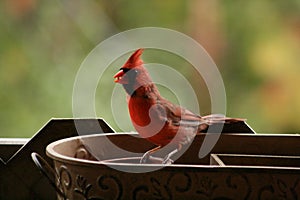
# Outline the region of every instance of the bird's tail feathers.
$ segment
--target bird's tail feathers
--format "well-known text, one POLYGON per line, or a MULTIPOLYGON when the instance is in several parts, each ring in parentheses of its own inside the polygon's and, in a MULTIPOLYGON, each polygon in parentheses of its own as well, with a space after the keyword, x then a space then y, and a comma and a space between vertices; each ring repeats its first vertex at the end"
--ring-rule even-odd
POLYGON ((209 125, 216 123, 231 123, 242 122, 246 121, 246 119, 240 118, 233 118, 227 117, 221 114, 212 114, 210 115, 204 116, 203 115, 201 119, 205 121, 209 125))

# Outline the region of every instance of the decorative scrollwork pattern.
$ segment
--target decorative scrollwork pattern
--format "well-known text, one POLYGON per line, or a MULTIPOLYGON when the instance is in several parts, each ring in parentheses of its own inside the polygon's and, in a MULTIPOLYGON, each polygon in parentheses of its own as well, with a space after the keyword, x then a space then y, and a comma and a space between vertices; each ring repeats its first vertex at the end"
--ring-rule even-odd
POLYGON ((200 172, 196 170, 165 170, 142 174, 126 173, 113 170, 109 168, 101 168, 94 174, 84 170, 74 173, 75 169, 69 170, 67 165, 59 165, 57 171, 59 175, 58 181, 60 182, 59 186, 69 199, 99 200, 104 199, 162 199, 166 200, 179 199, 224 199, 232 200, 239 199, 257 199, 261 200, 272 199, 288 199, 295 200, 300 198, 300 177, 298 173, 290 174, 267 173, 253 172, 249 173, 245 172, 241 173, 234 171, 221 172, 215 171, 206 171, 204 170, 200 172))
POLYGON ((59 176, 60 178, 59 183, 60 183, 59 185, 67 190, 71 188, 72 184, 72 181, 71 174, 68 169, 65 165, 61 165, 58 171, 59 176))

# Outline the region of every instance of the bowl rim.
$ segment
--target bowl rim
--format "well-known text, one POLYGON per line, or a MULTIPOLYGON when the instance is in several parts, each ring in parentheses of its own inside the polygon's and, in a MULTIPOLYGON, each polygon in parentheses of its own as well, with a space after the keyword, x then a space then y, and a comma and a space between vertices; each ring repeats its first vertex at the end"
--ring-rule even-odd
MULTIPOLYGON (((55 146, 65 142, 69 142, 75 140, 80 140, 85 138, 89 138, 107 136, 130 135, 136 135, 136 132, 117 132, 115 133, 110 133, 92 134, 80 136, 76 136, 62 139, 55 141, 47 145, 46 150, 46 155, 51 158, 55 162, 59 162, 73 165, 82 166, 95 166, 99 167, 120 166, 128 167, 133 166, 138 167, 169 168, 169 169, 177 167, 186 168, 195 168, 199 169, 200 168, 208 170, 223 170, 228 171, 241 169, 244 170, 260 170, 264 171, 265 170, 269 171, 278 170, 282 171, 283 170, 291 170, 299 174, 299 168, 289 167, 265 166, 238 166, 228 165, 224 166, 216 165, 206 165, 184 164, 173 164, 169 165, 161 164, 150 164, 128 163, 118 163, 102 161, 98 161, 76 158, 64 155, 59 153, 54 150, 55 146)), ((244 136, 248 135, 252 137, 269 136, 281 136, 288 137, 290 136, 295 137, 295 135, 285 134, 227 134, 226 135, 244 136)))

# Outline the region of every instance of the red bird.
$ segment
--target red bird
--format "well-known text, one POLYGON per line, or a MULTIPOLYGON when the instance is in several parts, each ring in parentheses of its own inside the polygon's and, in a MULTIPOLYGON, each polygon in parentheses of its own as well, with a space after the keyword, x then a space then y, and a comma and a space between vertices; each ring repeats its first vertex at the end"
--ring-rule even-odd
POLYGON ((132 123, 139 135, 158 146, 146 152, 141 159, 141 163, 146 163, 151 154, 170 143, 170 142, 176 145, 176 149, 166 156, 163 161, 164 164, 173 162, 171 157, 182 149, 182 145, 189 144, 194 138, 196 134, 205 131, 210 124, 217 122, 224 122, 239 121, 243 119, 226 118, 215 115, 211 115, 202 117, 163 98, 160 94, 156 86, 152 81, 140 57, 144 49, 137 49, 130 57, 127 61, 121 68, 119 72, 114 75, 115 82, 122 84, 128 96, 128 107, 130 116, 132 123))

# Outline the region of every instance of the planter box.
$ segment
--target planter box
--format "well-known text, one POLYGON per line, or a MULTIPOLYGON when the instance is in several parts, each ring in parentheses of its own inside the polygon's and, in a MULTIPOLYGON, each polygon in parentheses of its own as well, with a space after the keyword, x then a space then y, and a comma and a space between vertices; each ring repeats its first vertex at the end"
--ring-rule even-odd
MULTIPOLYGON (((100 153, 96 157, 101 161, 119 158, 131 157, 131 154, 125 155, 114 149, 107 147, 106 138, 120 148, 132 152, 144 152, 153 147, 151 144, 133 134, 116 133, 110 134, 94 135, 83 137, 70 138, 56 142, 51 145, 57 155, 49 154, 55 160, 55 168, 59 175, 60 188, 69 199, 87 199, 91 198, 100 199, 238 199, 279 199, 283 198, 290 199, 300 199, 300 170, 298 161, 300 137, 295 135, 269 135, 247 134, 225 134, 221 136, 209 155, 203 158, 198 158, 198 152, 205 139, 208 139, 214 135, 197 135, 189 149, 173 164, 169 166, 127 163, 126 159, 123 163, 101 163, 93 157, 91 152, 85 155, 84 159, 76 157, 78 150, 88 153, 90 148, 95 153, 100 153), (123 172, 134 168, 136 173, 123 172), (151 171, 146 173, 143 171, 151 171)), ((155 155, 160 158, 165 153, 161 152, 155 155)))
MULTIPOLYGON (((94 196, 106 199, 151 199, 155 198, 160 199, 267 199, 300 199, 300 172, 296 161, 289 161, 287 166, 279 165, 282 157, 294 160, 300 155, 300 137, 297 135, 248 134, 253 132, 251 128, 244 124, 242 130, 226 128, 228 134, 222 134, 210 153, 202 159, 198 157, 199 150, 205 139, 205 134, 197 136, 190 147, 173 165, 165 167, 157 171, 139 174, 122 172, 111 168, 105 165, 98 166, 99 173, 96 177, 97 185, 103 191, 94 196), (213 157, 220 159, 223 164, 213 161, 213 157), (263 159, 268 159, 269 166, 263 163, 263 159), (251 155, 259 157, 263 155, 263 158, 253 159, 251 155), (232 131, 240 134, 230 133, 232 131), (234 159, 232 155, 237 155, 234 159)), ((115 144, 125 150, 143 153, 154 146, 145 140, 123 133, 105 134, 115 132, 101 119, 51 119, 32 139, 15 141, 11 140, 0 140, 1 159, 0 166, 0 199, 53 199, 57 197, 56 192, 34 164, 31 159, 31 153, 36 152, 54 166, 51 159, 46 156, 45 150, 47 145, 60 139, 79 136, 74 122, 79 123, 85 135, 95 134, 107 137, 115 144), (99 125, 103 130, 99 132, 99 125)), ((86 171, 76 172, 76 176, 70 178, 74 184, 90 183, 90 179, 86 179, 86 171)), ((69 164, 61 162, 55 165, 63 165, 70 169, 69 164)), ((206 139, 212 139, 216 135, 208 134, 206 139)), ((89 197, 92 197, 94 189, 90 189, 89 197)), ((107 159, 118 156, 110 154, 107 159)), ((99 140, 99 149, 102 144, 99 140)), ((75 145, 72 149, 79 147, 75 145)))

